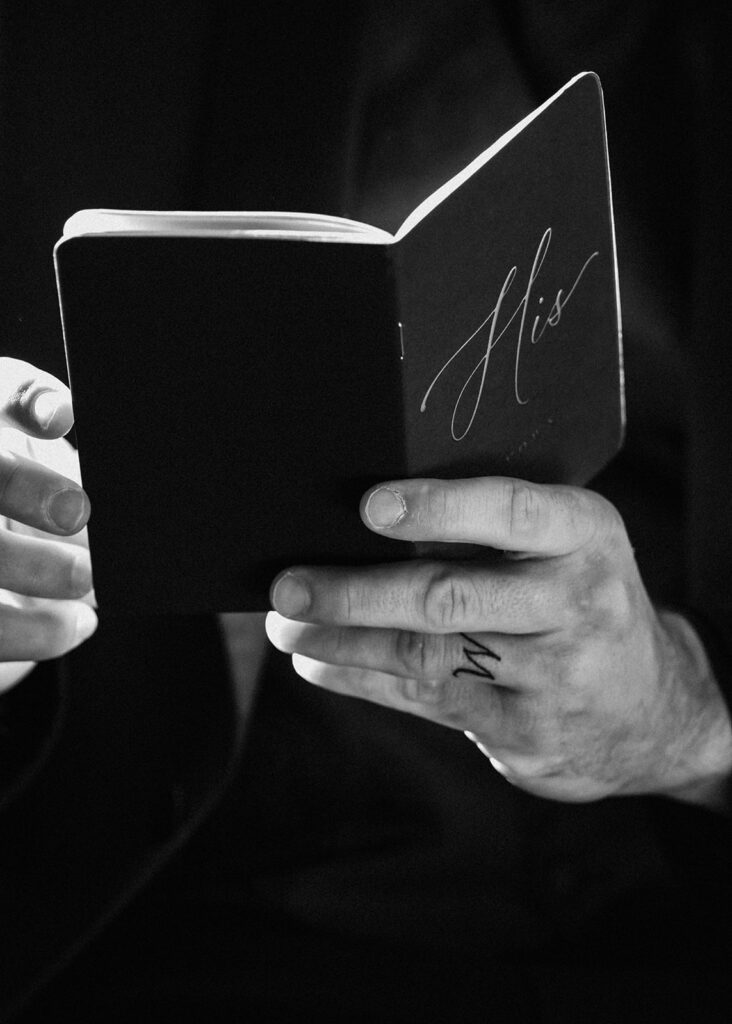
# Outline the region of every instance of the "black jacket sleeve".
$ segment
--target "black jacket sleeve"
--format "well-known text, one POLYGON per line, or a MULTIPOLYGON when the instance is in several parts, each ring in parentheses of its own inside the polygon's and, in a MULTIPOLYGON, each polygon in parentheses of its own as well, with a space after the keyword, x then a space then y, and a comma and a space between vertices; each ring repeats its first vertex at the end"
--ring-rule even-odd
POLYGON ((57 736, 62 714, 62 696, 58 664, 54 662, 38 665, 29 676, 0 697, 0 813, 29 783, 45 762, 57 736))

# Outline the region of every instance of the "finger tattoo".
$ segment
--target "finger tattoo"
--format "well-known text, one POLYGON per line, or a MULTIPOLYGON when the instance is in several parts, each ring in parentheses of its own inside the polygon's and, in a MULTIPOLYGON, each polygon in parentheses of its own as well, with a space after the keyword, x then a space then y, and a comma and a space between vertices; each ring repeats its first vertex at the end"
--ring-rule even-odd
POLYGON ((496 662, 501 662, 501 657, 489 648, 470 635, 463 633, 459 633, 462 638, 476 649, 471 649, 467 646, 463 646, 463 654, 469 664, 468 666, 461 665, 451 673, 456 678, 463 674, 491 680, 495 680, 495 675, 481 659, 490 659, 496 662))

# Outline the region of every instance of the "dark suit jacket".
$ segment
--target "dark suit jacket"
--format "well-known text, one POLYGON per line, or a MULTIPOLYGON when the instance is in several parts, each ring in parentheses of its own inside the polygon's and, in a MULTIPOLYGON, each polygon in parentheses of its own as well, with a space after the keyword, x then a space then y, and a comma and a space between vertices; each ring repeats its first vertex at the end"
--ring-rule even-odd
MULTIPOLYGON (((66 216, 81 207, 276 208, 345 213, 391 226, 433 185, 577 71, 592 63, 605 81, 619 205, 620 274, 628 266, 630 334, 652 339, 670 323, 683 344, 668 357, 681 365, 682 411, 669 418, 669 447, 678 456, 677 424, 683 424, 684 458, 677 461, 678 494, 664 490, 655 543, 644 538, 639 555, 657 597, 689 605, 706 625, 722 685, 729 686, 725 649, 730 630, 732 550, 727 508, 732 497, 727 391, 731 382, 728 215, 723 200, 730 144, 717 69, 725 66, 713 24, 675 26, 661 3, 638 7, 636 29, 654 62, 599 41, 588 43, 569 14, 544 23, 531 5, 455 3, 444 11, 394 22, 393 4, 372 4, 366 14, 332 19, 330 5, 277 3, 240 18, 233 3, 124 4, 114 11, 71 0, 60 4, 3 5, 0 68, 0 272, 3 284, 0 313, 4 349, 65 376, 50 252, 66 216), (643 291, 658 275, 666 284, 667 303, 656 308, 643 291), (636 234, 636 217, 652 221, 652 231, 636 234), (489 60, 475 59, 487 37, 492 41, 489 60), (664 130, 642 141, 660 117, 664 130), (676 553, 669 565, 665 529, 676 553)), ((211 621, 102 620, 98 635, 56 673, 41 671, 25 684, 7 714, 26 737, 10 751, 0 839, 0 998, 9 1007, 72 956, 188 836, 222 790, 245 730, 211 621)), ((628 451, 602 482, 632 524, 638 511, 633 499, 622 505, 629 481, 648 480, 658 454, 643 447, 646 411, 634 402, 628 451)), ((690 813, 670 826, 675 837, 702 820, 690 813)), ((643 379, 643 347, 628 362, 643 379)))

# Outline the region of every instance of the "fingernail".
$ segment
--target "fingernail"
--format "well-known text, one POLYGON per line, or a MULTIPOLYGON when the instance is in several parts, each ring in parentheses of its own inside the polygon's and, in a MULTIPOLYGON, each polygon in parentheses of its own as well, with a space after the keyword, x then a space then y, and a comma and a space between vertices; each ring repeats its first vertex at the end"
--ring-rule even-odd
POLYGON ((33 403, 33 414, 39 426, 44 430, 48 429, 58 409, 58 393, 53 391, 42 391, 35 399, 33 403))
POLYGON ((48 515, 58 527, 66 532, 73 532, 80 527, 88 509, 88 503, 84 491, 68 488, 57 492, 51 497, 48 507, 48 515))
POLYGON ((87 604, 79 603, 75 625, 75 634, 74 639, 76 643, 80 643, 92 635, 97 626, 97 617, 95 612, 87 604))
POLYGON ((277 581, 272 594, 273 605, 278 612, 287 617, 297 616, 305 612, 311 603, 311 596, 309 588, 302 579, 291 573, 287 573, 277 581))
POLYGON ((407 512, 406 504, 402 495, 397 491, 391 488, 382 487, 373 492, 370 496, 365 507, 365 515, 371 525, 380 529, 390 528, 398 524, 407 512))
POLYGON ((74 592, 80 596, 86 595, 91 590, 93 581, 90 563, 86 552, 79 552, 72 565, 71 572, 71 581, 74 592))

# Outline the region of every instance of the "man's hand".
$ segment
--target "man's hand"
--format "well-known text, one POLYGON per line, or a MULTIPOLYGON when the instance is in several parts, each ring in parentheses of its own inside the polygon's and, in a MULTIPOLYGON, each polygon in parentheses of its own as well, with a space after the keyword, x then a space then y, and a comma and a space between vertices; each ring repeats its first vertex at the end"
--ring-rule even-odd
POLYGON ((0 358, 0 581, 0 693, 22 679, 36 662, 64 654, 92 634, 98 621, 89 603, 92 581, 84 528, 89 516, 89 500, 79 484, 78 462, 73 448, 61 438, 72 428, 73 420, 69 391, 60 381, 22 361, 0 358), (51 539, 52 534, 65 540, 51 539))
POLYGON ((643 586, 623 523, 615 508, 597 494, 573 487, 537 485, 503 477, 454 481, 416 480, 384 484, 366 493, 360 510, 365 524, 380 534, 410 541, 481 545, 502 553, 484 561, 419 561, 350 569, 302 567, 281 574, 274 583, 267 631, 276 648, 292 654, 296 671, 308 681, 340 693, 366 698, 465 731, 509 780, 536 795, 581 802, 621 793, 669 793, 692 801, 714 803, 711 795, 732 770, 732 731, 726 708, 696 633, 680 615, 656 612, 643 586))

